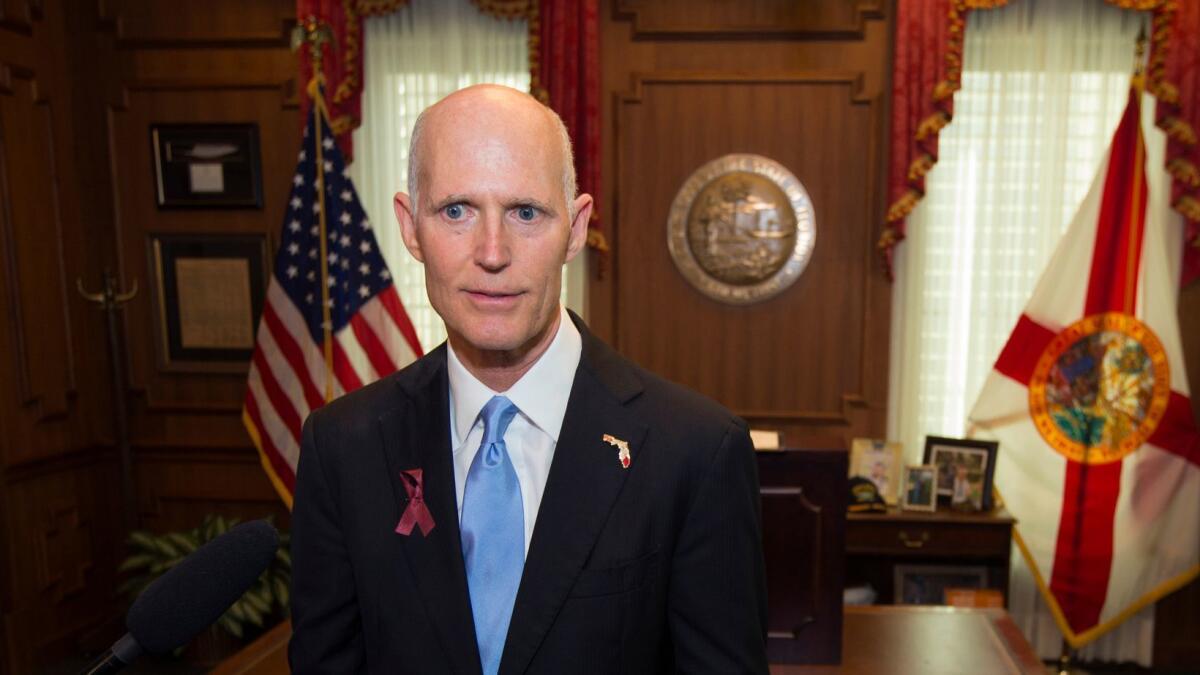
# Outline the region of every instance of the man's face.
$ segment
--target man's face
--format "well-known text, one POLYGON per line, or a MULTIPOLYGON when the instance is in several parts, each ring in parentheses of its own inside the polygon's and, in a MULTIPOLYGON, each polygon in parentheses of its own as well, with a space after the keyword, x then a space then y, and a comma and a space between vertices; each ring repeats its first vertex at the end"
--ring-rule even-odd
POLYGON ((509 111, 506 100, 485 100, 479 107, 448 99, 449 109, 436 109, 423 130, 419 204, 411 204, 403 193, 396 197, 396 209, 406 246, 425 267, 427 290, 432 305, 443 319, 456 350, 474 349, 483 352, 521 354, 544 339, 557 320, 562 265, 577 254, 586 239, 586 218, 590 213, 590 197, 582 202, 584 212, 571 223, 562 180, 562 159, 554 129, 542 111, 509 111))

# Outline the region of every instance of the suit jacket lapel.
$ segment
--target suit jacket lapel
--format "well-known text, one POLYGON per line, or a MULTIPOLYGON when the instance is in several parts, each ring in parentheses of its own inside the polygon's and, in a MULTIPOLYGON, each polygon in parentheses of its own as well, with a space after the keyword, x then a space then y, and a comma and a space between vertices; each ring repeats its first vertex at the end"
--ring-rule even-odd
POLYGON ((388 469, 397 507, 393 522, 398 522, 408 502, 408 495, 401 478, 402 470, 417 468, 423 469, 423 496, 436 524, 426 537, 417 527, 408 536, 389 531, 385 536, 403 551, 426 612, 441 639, 442 645, 456 673, 480 673, 480 665, 461 549, 449 428, 448 385, 444 346, 430 355, 424 371, 399 383, 407 402, 379 418, 388 469))
POLYGON ((608 348, 591 336, 578 318, 573 316, 584 338, 583 355, 573 383, 565 417, 538 514, 500 666, 500 673, 524 673, 584 566, 630 471, 635 470, 646 428, 632 419, 622 404, 641 392, 640 380, 608 348), (602 439, 606 433, 630 443, 631 463, 628 470, 621 465, 617 448, 602 439))

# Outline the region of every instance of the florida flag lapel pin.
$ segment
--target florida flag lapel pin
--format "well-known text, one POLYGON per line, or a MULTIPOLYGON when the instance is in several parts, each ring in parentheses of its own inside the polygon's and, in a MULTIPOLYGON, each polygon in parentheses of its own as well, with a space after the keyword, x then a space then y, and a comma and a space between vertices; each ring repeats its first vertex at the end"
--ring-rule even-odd
POLYGON ((612 445, 618 449, 618 459, 623 469, 628 469, 630 465, 631 461, 630 451, 628 442, 617 438, 609 434, 604 434, 602 440, 612 445))

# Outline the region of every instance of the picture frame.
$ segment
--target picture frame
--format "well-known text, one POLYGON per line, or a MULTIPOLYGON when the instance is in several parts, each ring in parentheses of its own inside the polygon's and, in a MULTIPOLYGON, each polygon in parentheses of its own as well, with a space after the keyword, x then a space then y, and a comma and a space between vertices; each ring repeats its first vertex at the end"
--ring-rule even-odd
POLYGON ((878 439, 856 438, 852 440, 848 468, 848 478, 861 477, 871 481, 876 487, 879 494, 889 506, 896 506, 899 502, 903 461, 902 446, 899 442, 889 442, 878 439))
POLYGON ((937 492, 952 508, 965 511, 990 511, 994 508, 993 491, 994 472, 998 448, 998 441, 926 436, 923 463, 937 467, 938 477, 937 492))
POLYGON ((150 130, 157 207, 161 209, 227 208, 262 208, 262 180, 258 126, 252 123, 239 124, 152 124, 150 130))
POLYGON ((986 566, 933 565, 919 564, 896 564, 893 569, 894 593, 894 603, 898 605, 945 605, 945 589, 983 589, 988 587, 988 572, 986 566))
POLYGON ((932 465, 911 465, 905 467, 903 477, 902 508, 906 510, 927 511, 936 511, 937 505, 937 493, 936 489, 937 471, 936 467, 932 465))
POLYGON ((262 312, 267 282, 267 250, 265 236, 255 234, 151 234, 148 238, 148 255, 153 277, 153 300, 159 368, 165 371, 227 373, 246 373, 255 345, 255 332, 262 312))

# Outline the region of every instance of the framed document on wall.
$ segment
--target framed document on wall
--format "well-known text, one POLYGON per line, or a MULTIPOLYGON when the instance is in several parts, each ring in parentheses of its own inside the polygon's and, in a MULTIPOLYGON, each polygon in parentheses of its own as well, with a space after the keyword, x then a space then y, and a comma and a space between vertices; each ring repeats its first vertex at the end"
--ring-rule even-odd
POLYGON ((194 235, 158 234, 149 237, 150 262, 154 277, 155 329, 160 368, 169 371, 240 373, 246 372, 255 344, 255 330, 261 314, 266 284, 266 247, 263 235, 194 235))
POLYGON ((258 129, 256 124, 157 124, 150 127, 155 177, 156 201, 159 208, 262 208, 261 172, 258 129))

